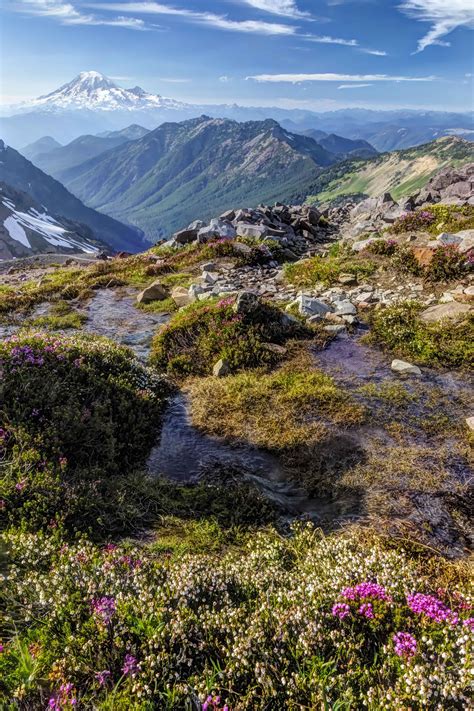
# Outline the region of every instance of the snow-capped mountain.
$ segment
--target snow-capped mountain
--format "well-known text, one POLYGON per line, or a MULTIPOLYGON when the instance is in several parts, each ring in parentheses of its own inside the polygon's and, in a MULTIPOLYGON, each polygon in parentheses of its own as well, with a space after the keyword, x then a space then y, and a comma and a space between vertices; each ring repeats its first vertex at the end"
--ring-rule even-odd
POLYGON ((74 223, 60 217, 50 215, 45 208, 37 203, 26 193, 16 190, 4 183, 0 183, 0 260, 23 257, 36 254, 49 253, 80 253, 93 254, 99 251, 99 245, 93 238, 91 230, 86 226, 79 223, 74 223))
POLYGON ((81 73, 70 82, 65 84, 55 91, 22 104, 16 109, 27 110, 37 110, 58 111, 80 109, 86 109, 90 111, 109 111, 126 110, 130 111, 156 109, 181 109, 187 106, 176 100, 149 93, 137 86, 131 89, 125 89, 120 87, 107 77, 97 71, 86 71, 81 73))

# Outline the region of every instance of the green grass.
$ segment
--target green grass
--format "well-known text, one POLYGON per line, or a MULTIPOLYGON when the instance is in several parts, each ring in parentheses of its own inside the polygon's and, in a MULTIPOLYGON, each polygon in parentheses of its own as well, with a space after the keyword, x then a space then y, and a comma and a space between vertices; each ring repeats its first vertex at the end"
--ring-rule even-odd
POLYGON ((327 257, 315 256, 315 257, 293 264, 289 264, 285 266, 285 278, 287 282, 302 288, 313 286, 318 283, 329 285, 336 283, 340 275, 344 273, 354 274, 358 278, 364 278, 373 274, 376 269, 375 263, 365 258, 349 257, 344 256, 340 257, 327 257))
POLYGON ((470 368, 474 363, 474 315, 469 316, 457 323, 449 321, 443 321, 436 323, 424 323, 419 319, 420 305, 414 302, 405 302, 373 313, 371 324, 370 341, 378 344, 397 355, 409 358, 422 365, 470 368))

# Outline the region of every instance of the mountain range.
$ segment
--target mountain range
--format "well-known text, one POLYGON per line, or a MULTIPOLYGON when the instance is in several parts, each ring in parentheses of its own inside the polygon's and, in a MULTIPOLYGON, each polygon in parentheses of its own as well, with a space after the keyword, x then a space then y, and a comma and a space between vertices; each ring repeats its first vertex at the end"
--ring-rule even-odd
POLYGON ((92 238, 108 245, 115 250, 139 251, 146 247, 143 237, 143 233, 137 228, 122 223, 85 205, 59 182, 39 169, 18 152, 0 140, 0 180, 13 189, 27 194, 31 200, 39 205, 41 210, 55 217, 60 216, 69 221, 82 223, 90 229, 92 238))
POLYGON ((334 164, 340 159, 309 137, 290 133, 273 120, 240 123, 227 119, 217 119, 203 116, 179 123, 166 123, 137 140, 127 142, 60 173, 59 177, 68 189, 87 204, 118 219, 138 226, 153 240, 163 237, 196 217, 204 218, 239 204, 252 204, 280 199, 317 175, 323 168, 334 164))
POLYGON ((7 108, 1 121, 1 134, 8 143, 18 148, 47 135, 62 143, 67 143, 82 135, 120 130, 133 122, 152 130, 164 122, 178 122, 205 114, 214 118, 227 118, 245 122, 273 118, 294 134, 310 129, 337 134, 355 140, 366 140, 379 151, 393 150, 424 143, 445 135, 456 134, 474 138, 473 113, 462 113, 406 110, 380 111, 361 109, 343 109, 331 112, 317 113, 302 109, 285 109, 278 107, 244 107, 236 105, 194 105, 147 92, 141 88, 123 89, 110 79, 95 71, 81 73, 71 81, 56 90, 25 103, 7 108))
POLYGON ((95 240, 92 232, 86 225, 70 221, 56 215, 52 215, 26 193, 17 190, 0 181, 0 260, 23 257, 36 254, 51 253, 81 253, 94 254, 106 246, 95 240))

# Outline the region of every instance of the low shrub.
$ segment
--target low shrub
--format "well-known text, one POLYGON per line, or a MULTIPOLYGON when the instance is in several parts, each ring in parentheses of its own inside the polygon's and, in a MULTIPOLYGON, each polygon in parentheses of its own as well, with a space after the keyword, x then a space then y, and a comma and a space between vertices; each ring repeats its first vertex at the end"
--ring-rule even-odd
POLYGON ((435 250, 431 261, 425 269, 425 278, 430 281, 435 282, 448 282, 462 278, 474 269, 474 262, 465 254, 461 253, 455 245, 440 246, 435 250))
POLYGON ((395 234, 400 234, 412 231, 421 231, 436 234, 441 231, 450 232, 455 232, 474 228, 474 206, 470 205, 459 206, 455 205, 438 204, 426 206, 421 209, 405 214, 400 218, 391 226, 390 231, 395 234))
POLYGON ((472 367, 474 360, 474 316, 471 315, 459 322, 443 321, 436 323, 424 323, 418 318, 422 308, 417 302, 404 302, 373 313, 371 324, 371 331, 369 339, 381 345, 394 353, 411 358, 420 364, 453 367, 472 367))
POLYGON ((375 255, 391 257, 397 252, 398 246, 395 240, 387 239, 389 240, 382 239, 378 239, 375 241, 370 243, 367 248, 367 251, 375 255))
POLYGON ((309 525, 295 529, 292 537, 282 538, 270 530, 252 536, 243 550, 167 558, 142 545, 97 546, 83 538, 66 544, 56 532, 49 535, 14 532, 4 536, 5 552, 11 565, 1 593, 12 602, 4 618, 3 643, 0 652, 0 698, 7 708, 65 708, 161 710, 165 711, 214 709, 236 711, 318 709, 465 709, 470 705, 469 639, 473 625, 470 585, 453 564, 426 561, 426 557, 388 548, 368 530, 324 537, 309 525))
POLYGON ((298 263, 285 265, 285 275, 286 281, 298 287, 305 288, 320 282, 324 284, 329 285, 336 283, 339 276, 343 273, 354 274, 357 278, 367 277, 374 273, 376 269, 376 265, 369 260, 353 257, 340 256, 330 257, 315 256, 315 257, 298 262, 298 263))
POLYGON ((111 487, 106 482, 111 478, 128 473, 143 463, 156 438, 167 389, 161 380, 137 362, 129 349, 115 345, 107 340, 75 336, 68 338, 42 334, 12 336, 0 344, 0 368, 3 374, 1 445, 4 457, 1 497, 4 503, 2 514, 12 522, 23 520, 43 526, 62 513, 71 520, 82 506, 88 509, 99 492, 111 487))
POLYGON ((215 363, 224 358, 232 372, 244 368, 252 368, 273 363, 278 359, 278 355, 267 347, 267 343, 281 344, 289 338, 308 336, 312 333, 298 322, 291 320, 278 309, 260 302, 257 308, 244 313, 235 313, 235 298, 227 298, 214 303, 199 302, 176 314, 169 323, 155 337, 152 346, 151 363, 161 371, 166 371, 174 375, 205 375, 210 374, 215 363))
POLYGON ((407 274, 419 277, 423 275, 424 269, 417 259, 414 250, 410 247, 406 245, 402 245, 394 250, 391 260, 391 264, 400 274, 407 274))

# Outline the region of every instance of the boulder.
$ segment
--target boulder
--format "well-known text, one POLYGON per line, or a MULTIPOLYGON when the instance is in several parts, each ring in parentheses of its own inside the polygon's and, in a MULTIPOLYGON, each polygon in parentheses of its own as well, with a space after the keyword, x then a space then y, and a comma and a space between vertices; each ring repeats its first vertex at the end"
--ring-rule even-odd
POLYGON ((192 303, 196 297, 193 297, 186 288, 179 286, 173 289, 171 293, 171 297, 179 308, 187 306, 192 303))
POLYGON ((260 303, 257 295, 252 292, 248 291, 240 292, 234 305, 234 310, 236 314, 245 315, 254 312, 258 308, 260 303))
POLYGON ((260 239, 268 235, 268 228, 263 225, 254 225, 242 222, 238 222, 235 226, 236 231, 239 236, 260 239))
POLYGON ((327 304, 317 299, 301 294, 300 294, 295 301, 299 311, 299 313, 305 316, 310 316, 319 315, 323 317, 331 310, 327 304))
POLYGON ((193 242, 197 239, 198 235, 198 231, 195 229, 185 229, 174 233, 172 239, 178 244, 189 244, 193 242))
POLYGON ((472 306, 468 304, 453 301, 448 303, 435 305, 429 307, 420 314, 420 320, 426 323, 433 323, 441 321, 445 319, 452 320, 457 320, 464 317, 473 310, 472 306))
POLYGON ((137 303, 149 303, 155 301, 160 301, 165 299, 169 296, 164 286, 157 280, 138 294, 137 299, 137 303))
POLYGON ((391 369, 395 372, 402 375, 409 375, 420 376, 422 375, 421 371, 419 367, 408 362, 397 359, 394 359, 391 364, 391 369))
POLYGON ((356 315, 357 311, 356 307, 348 300, 343 300, 336 304, 335 313, 340 316, 351 315, 356 315))
POLYGON ((456 236, 461 238, 458 248, 461 253, 466 253, 470 251, 470 250, 474 250, 474 229, 467 229, 469 230, 464 230, 457 233, 456 232, 456 236))
POLYGON ((462 239, 458 234, 454 234, 448 233, 443 232, 437 236, 437 241, 442 245, 459 245, 462 239))
POLYGON ((212 285, 216 283, 219 277, 220 276, 216 273, 205 271, 204 270, 201 277, 204 283, 206 283, 212 285))

